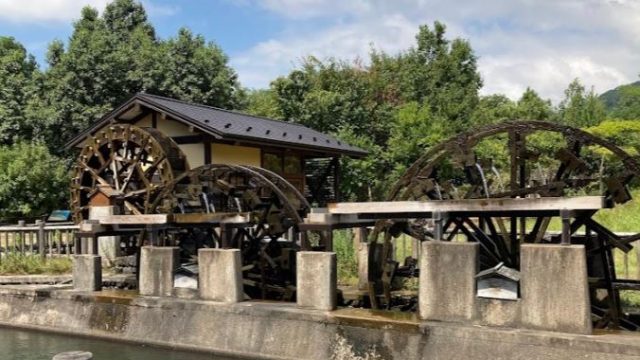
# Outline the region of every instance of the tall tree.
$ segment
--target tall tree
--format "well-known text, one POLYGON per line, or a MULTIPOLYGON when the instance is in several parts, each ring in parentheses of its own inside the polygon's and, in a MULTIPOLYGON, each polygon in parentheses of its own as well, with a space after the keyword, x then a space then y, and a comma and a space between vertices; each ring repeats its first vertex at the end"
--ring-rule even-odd
POLYGON ((479 101, 478 91, 483 83, 477 68, 477 58, 469 42, 461 38, 447 39, 445 25, 436 21, 432 27, 421 25, 416 36, 416 46, 395 56, 372 50, 370 71, 376 82, 376 94, 378 100, 395 105, 414 101, 427 104, 431 113, 449 121, 452 132, 460 131, 468 125, 471 115, 479 101))
POLYGON ((471 126, 476 127, 496 123, 507 120, 514 120, 516 117, 516 109, 517 111, 516 103, 504 95, 498 94, 492 94, 494 95, 482 96, 480 99, 478 105, 474 111, 471 118, 471 126))
POLYGON ((47 57, 49 65, 41 91, 42 99, 29 108, 30 119, 41 121, 38 127, 39 134, 53 150, 59 151, 64 143, 88 125, 133 94, 142 91, 228 108, 237 106, 240 102, 241 92, 235 73, 228 65, 226 55, 216 46, 207 42, 200 36, 195 36, 185 29, 181 29, 177 37, 166 41, 158 40, 142 5, 135 0, 115 0, 108 4, 101 17, 98 11, 90 7, 85 7, 79 20, 74 23, 74 31, 66 47, 59 41, 55 41, 50 45, 47 57))
POLYGON ((588 127, 596 125, 603 121, 605 117, 605 111, 604 106, 598 97, 594 92, 593 87, 588 93, 578 79, 574 79, 565 91, 565 97, 559 105, 559 113, 561 121, 565 124, 577 127, 588 127))
POLYGON ((531 88, 527 87, 521 98, 517 101, 515 114, 518 119, 523 120, 550 120, 553 116, 553 109, 550 100, 544 100, 531 88))
POLYGON ((284 117, 279 108, 276 95, 272 89, 259 89, 257 90, 251 90, 247 91, 244 107, 244 111, 255 116, 261 116, 276 119, 281 119, 284 117))
POLYGON ((30 136, 30 128, 26 121, 26 107, 35 92, 34 78, 38 75, 37 65, 32 55, 28 55, 24 47, 11 37, 0 37, 0 144, 10 144, 19 139, 30 136))
POLYGON ((316 129, 337 134, 345 140, 359 144, 372 153, 367 159, 349 162, 349 166, 344 166, 343 191, 358 198, 383 198, 389 181, 393 181, 392 171, 407 166, 423 150, 439 140, 465 128, 471 123, 471 115, 478 102, 478 90, 482 83, 476 64, 476 58, 468 42, 461 39, 446 39, 444 25, 436 22, 433 27, 421 26, 416 37, 416 46, 394 56, 372 49, 369 65, 365 66, 360 60, 350 63, 334 59, 320 61, 311 57, 306 59, 300 68, 294 70, 287 76, 276 79, 271 85, 277 107, 276 113, 282 114, 284 119, 298 122, 316 129), (368 192, 364 194, 351 187, 366 181, 368 192), (370 171, 364 175, 363 169, 370 171))
POLYGON ((159 63, 159 73, 162 77, 157 85, 157 92, 164 95, 190 101, 212 105, 224 108, 237 108, 240 104, 242 95, 235 71, 228 66, 228 58, 218 46, 211 42, 206 42, 203 36, 192 34, 187 28, 181 28, 177 36, 163 43, 160 48, 160 53, 155 55, 163 60, 159 63))
POLYGON ((477 70, 477 59, 468 41, 458 38, 451 40, 445 38, 446 26, 439 22, 435 22, 432 29, 425 25, 420 26, 419 32, 416 36, 417 46, 407 54, 412 60, 416 74, 413 83, 413 91, 416 96, 415 100, 429 104, 432 112, 437 115, 449 120, 459 130, 469 122, 469 118, 478 103, 478 91, 482 85, 482 80, 477 70))
POLYGON ((137 5, 131 0, 118 0, 108 4, 101 18, 96 9, 85 7, 79 20, 74 23, 74 31, 65 50, 60 41, 53 42, 50 46, 47 58, 50 62, 45 81, 43 101, 32 108, 32 113, 34 117, 49 113, 48 122, 43 128, 49 131, 42 135, 54 149, 59 149, 63 143, 132 94, 143 89, 144 74, 149 73, 151 69, 140 69, 140 63, 154 67, 140 58, 149 55, 147 49, 155 43, 155 39, 143 8, 137 5))

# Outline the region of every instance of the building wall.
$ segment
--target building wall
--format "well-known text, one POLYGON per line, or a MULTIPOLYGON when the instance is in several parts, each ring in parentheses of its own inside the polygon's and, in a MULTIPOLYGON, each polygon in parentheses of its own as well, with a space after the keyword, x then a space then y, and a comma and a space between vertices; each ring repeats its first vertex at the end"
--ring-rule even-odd
MULTIPOLYGON (((157 122, 157 129, 170 137, 195 135, 189 129, 189 127, 179 122, 167 119, 161 119, 158 115, 157 122)), ((201 143, 197 144, 180 144, 178 145, 187 158, 190 168, 198 167, 204 165, 204 145, 201 143)), ((139 127, 152 127, 152 115, 148 115, 134 124, 139 127)))
POLYGON ((236 165, 244 165, 261 166, 261 152, 260 148, 213 143, 212 145, 212 163, 218 163, 236 165))
POLYGON ((205 164, 204 153, 204 144, 201 143, 197 144, 182 144, 178 145, 179 147, 185 155, 187 159, 189 165, 191 169, 201 166, 205 164))
MULTIPOLYGON (((238 165, 244 165, 261 166, 261 148, 213 143, 211 146, 212 163, 216 163, 238 165)), ((188 126, 173 120, 157 118, 157 129, 170 137, 195 135, 195 133, 190 131, 188 126)), ((180 144, 179 147, 185 154, 191 168, 199 167, 205 164, 204 149, 204 143, 197 144, 180 144)), ((141 127, 152 127, 152 115, 149 115, 138 121, 135 125, 141 127)))
POLYGON ((142 119, 135 123, 135 126, 142 127, 152 127, 152 114, 148 115, 142 119))

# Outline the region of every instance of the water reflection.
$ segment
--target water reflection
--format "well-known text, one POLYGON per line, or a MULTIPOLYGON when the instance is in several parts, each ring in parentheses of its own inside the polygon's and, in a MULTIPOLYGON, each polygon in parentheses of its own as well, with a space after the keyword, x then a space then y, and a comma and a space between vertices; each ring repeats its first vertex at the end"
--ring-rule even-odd
POLYGON ((205 360, 229 360, 224 358, 204 354, 174 351, 152 347, 90 339, 31 331, 27 331, 4 328, 0 328, 0 358, 16 360, 49 360, 56 354, 67 351, 76 350, 92 351, 95 360, 109 360, 113 359, 124 360, 205 360))

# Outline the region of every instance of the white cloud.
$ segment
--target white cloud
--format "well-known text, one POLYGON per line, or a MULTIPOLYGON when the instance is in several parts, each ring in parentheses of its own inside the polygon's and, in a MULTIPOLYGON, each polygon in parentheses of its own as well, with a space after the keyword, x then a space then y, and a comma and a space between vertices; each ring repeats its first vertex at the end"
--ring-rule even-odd
POLYGON ((151 16, 171 16, 176 14, 180 11, 180 7, 175 5, 165 5, 155 4, 147 0, 140 0, 145 9, 147 13, 151 16))
MULTIPOLYGON (((102 11, 111 0, 22 0, 18 1, 14 0, 0 0, 0 20, 4 20, 16 23, 53 23, 67 22, 79 18, 83 7, 90 6, 102 11)), ((179 11, 179 7, 172 5, 157 5, 148 0, 143 0, 142 3, 147 11, 150 15, 165 16, 173 15, 179 11)))
POLYGON ((481 1, 469 0, 450 1, 444 0, 400 0, 396 1, 372 0, 343 1, 339 0, 234 0, 255 5, 282 16, 287 28, 280 34, 232 58, 243 84, 252 87, 267 87, 269 80, 286 73, 297 64, 297 60, 306 55, 353 59, 367 57, 372 42, 375 48, 395 53, 412 45, 419 24, 430 24, 437 19, 448 25, 448 35, 468 38, 479 57, 479 67, 485 83, 484 93, 502 92, 516 99, 527 86, 531 86, 543 96, 559 102, 568 83, 578 76, 586 86, 593 86, 597 92, 637 79, 640 68, 640 0, 522 0, 512 1, 490 0, 481 1), (310 20, 321 25, 309 30, 299 25, 310 20))
POLYGON ((0 0, 0 18, 11 22, 20 23, 55 22, 66 22, 70 20, 78 18, 83 7, 88 5, 102 10, 110 0, 86 0, 82 1, 72 0, 23 0, 19 1, 11 0, 0 0))

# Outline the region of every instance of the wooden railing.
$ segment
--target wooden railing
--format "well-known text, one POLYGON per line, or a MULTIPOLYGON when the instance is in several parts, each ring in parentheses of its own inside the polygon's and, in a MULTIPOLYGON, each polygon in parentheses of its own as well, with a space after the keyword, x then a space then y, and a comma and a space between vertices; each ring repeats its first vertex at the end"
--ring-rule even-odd
POLYGON ((33 224, 27 224, 23 221, 19 221, 18 225, 4 226, 0 226, 0 259, 12 254, 26 254, 46 256, 53 256, 57 255, 70 256, 74 253, 74 236, 79 227, 71 223, 47 223, 38 220, 33 224))

